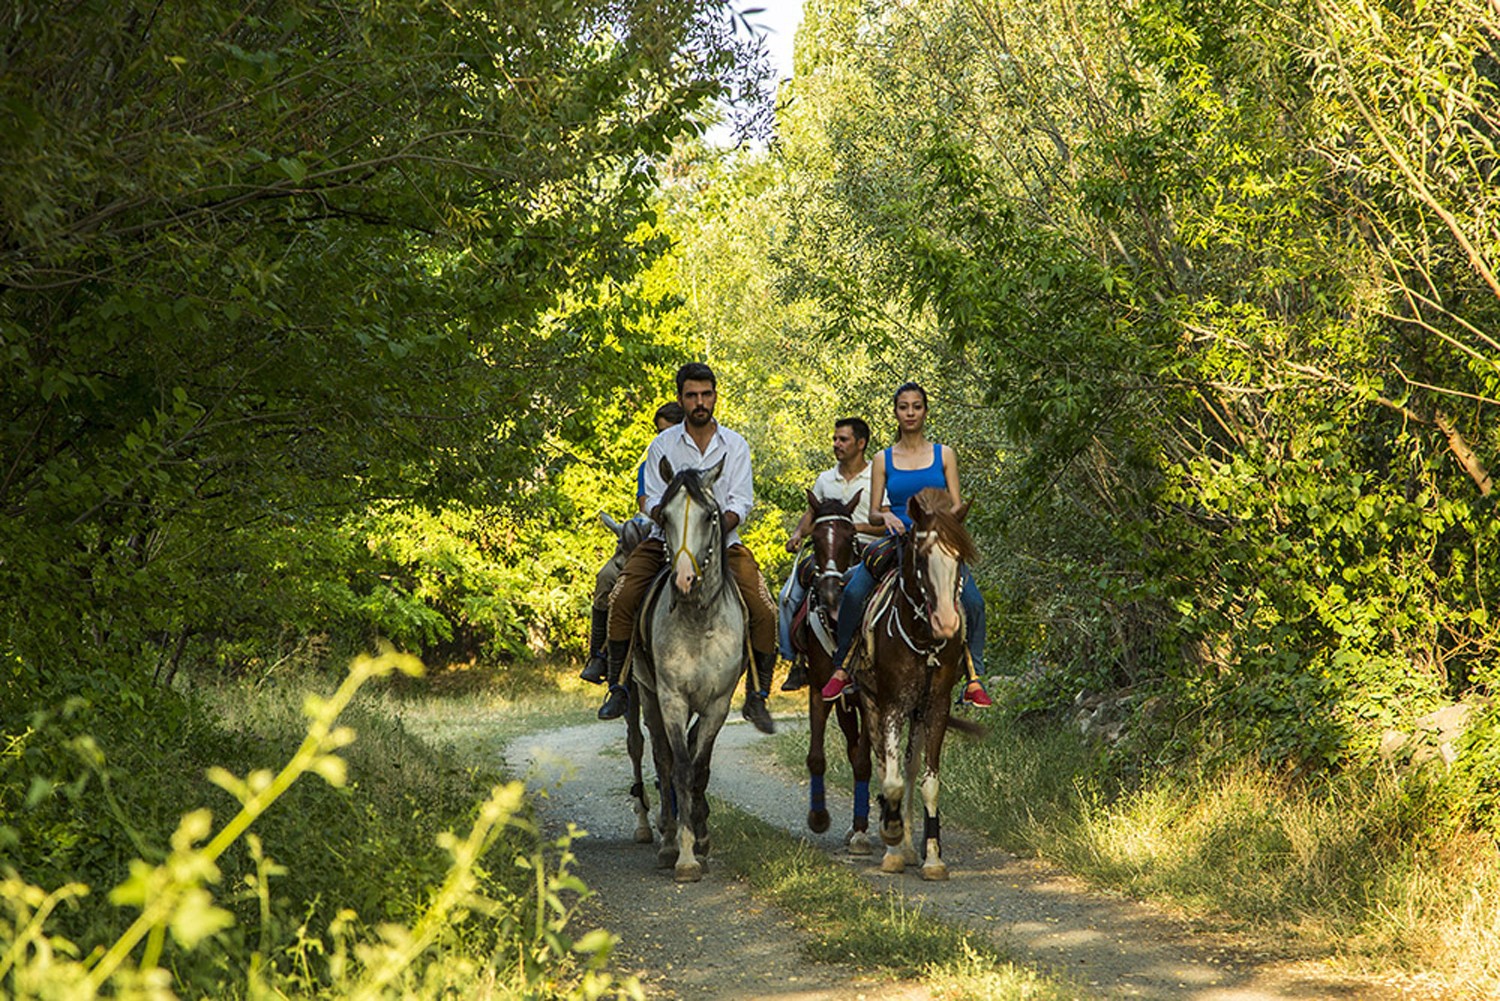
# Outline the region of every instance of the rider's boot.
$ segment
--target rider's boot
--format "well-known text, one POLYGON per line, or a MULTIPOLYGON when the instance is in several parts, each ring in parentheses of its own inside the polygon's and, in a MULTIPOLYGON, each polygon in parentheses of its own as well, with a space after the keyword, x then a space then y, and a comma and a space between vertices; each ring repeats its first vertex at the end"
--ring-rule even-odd
POLYGON ((773 650, 765 653, 754 652, 754 688, 752 688, 751 672, 747 672, 745 697, 742 713, 743 717, 749 721, 761 732, 770 734, 775 732, 775 727, 766 704, 777 658, 777 652, 773 650))
POLYGON ((628 691, 621 681, 625 661, 629 647, 629 640, 619 641, 609 640, 606 645, 607 653, 607 678, 609 685, 608 693, 598 712, 598 718, 602 720, 612 720, 620 717, 625 713, 628 703, 628 691))
POLYGON ((578 676, 584 681, 595 684, 603 684, 607 676, 607 659, 605 653, 608 613, 608 608, 601 609, 596 607, 592 608, 588 647, 588 658, 585 666, 578 676))
POLYGON ((795 691, 805 687, 807 683, 806 666, 803 658, 799 657, 793 660, 786 679, 780 687, 782 691, 795 691))

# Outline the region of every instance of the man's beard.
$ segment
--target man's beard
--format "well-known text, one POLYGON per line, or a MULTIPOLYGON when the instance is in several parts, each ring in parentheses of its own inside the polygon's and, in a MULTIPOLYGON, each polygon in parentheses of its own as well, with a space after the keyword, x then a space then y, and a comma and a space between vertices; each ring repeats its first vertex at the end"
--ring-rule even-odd
POLYGON ((703 427, 712 421, 712 411, 700 408, 689 412, 687 418, 689 423, 697 427, 703 427))

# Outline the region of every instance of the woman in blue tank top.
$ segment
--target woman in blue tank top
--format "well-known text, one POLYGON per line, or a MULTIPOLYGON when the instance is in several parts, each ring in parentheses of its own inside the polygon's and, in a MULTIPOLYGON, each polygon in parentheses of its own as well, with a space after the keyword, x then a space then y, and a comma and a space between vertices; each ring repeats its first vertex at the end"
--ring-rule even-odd
MULTIPOLYGON (((924 430, 928 407, 925 389, 911 381, 899 387, 893 397, 898 430, 897 443, 878 454, 871 471, 871 497, 886 499, 876 523, 883 520, 889 534, 903 535, 911 526, 906 503, 921 489, 933 487, 947 491, 955 507, 960 505, 957 458, 952 448, 927 441, 924 430)), ((861 561, 846 581, 839 609, 837 645, 833 659, 834 673, 822 692, 824 699, 836 699, 845 693, 850 679, 843 666, 876 581, 861 561)), ((970 675, 960 700, 985 707, 993 704, 978 678, 982 674, 985 620, 983 599, 966 568, 961 597, 967 619, 970 675)))

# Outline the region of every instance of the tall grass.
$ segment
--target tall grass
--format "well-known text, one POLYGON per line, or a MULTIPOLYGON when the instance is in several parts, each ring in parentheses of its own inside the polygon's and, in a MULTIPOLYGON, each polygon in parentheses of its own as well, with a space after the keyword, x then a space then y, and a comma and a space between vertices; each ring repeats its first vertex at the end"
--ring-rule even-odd
MULTIPOLYGON (((1443 979, 1459 997, 1500 997, 1500 853, 1489 836, 1454 828, 1441 804, 1442 784, 1376 769, 1315 779, 1291 779, 1246 763, 1196 771, 1159 768, 1123 779, 1064 724, 1015 721, 998 712, 987 717, 988 734, 980 741, 951 737, 944 746, 943 814, 1016 853, 1040 855, 1099 885, 1181 908, 1282 952, 1332 958, 1358 973, 1443 979)), ((783 761, 799 770, 805 748, 799 737, 782 742, 783 761)), ((848 782, 846 763, 830 755, 830 773, 848 782)))
POLYGON ((615 981, 606 967, 613 936, 573 928, 574 909, 584 889, 572 875, 568 841, 545 842, 527 817, 520 785, 430 748, 388 711, 393 689, 355 696, 364 682, 411 662, 390 654, 357 660, 344 684, 322 698, 272 686, 203 692, 174 707, 165 693, 158 727, 109 729, 106 713, 42 719, 0 744, 0 784, 41 789, 2 822, 8 849, 0 871, 0 995, 12 997, 379 997, 580 998, 639 995, 635 983, 615 981), (60 747, 72 757, 71 773, 42 752, 60 747))

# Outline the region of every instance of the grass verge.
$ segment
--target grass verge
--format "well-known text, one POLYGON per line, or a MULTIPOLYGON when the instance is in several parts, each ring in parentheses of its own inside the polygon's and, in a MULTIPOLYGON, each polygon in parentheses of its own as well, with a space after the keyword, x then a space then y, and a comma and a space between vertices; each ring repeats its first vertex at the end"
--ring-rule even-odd
MULTIPOLYGON (((1013 853, 1040 855, 1103 887, 1171 906, 1235 932, 1278 954, 1329 959, 1349 972, 1433 985, 1456 998, 1500 997, 1500 855, 1492 839, 1442 825, 1440 811, 1426 808, 1431 789, 1385 772, 1348 773, 1312 782, 1270 774, 1252 763, 1195 772, 1160 770, 1127 784, 1114 778, 1100 755, 1064 726, 1015 721, 999 710, 985 718, 990 732, 980 741, 950 737, 944 751, 943 808, 945 819, 981 833, 1013 853)), ((806 739, 799 734, 778 739, 778 759, 800 772, 806 739)), ((852 779, 841 754, 829 752, 829 785, 846 787, 852 779)))
POLYGON ((811 937, 807 950, 810 959, 883 971, 897 978, 919 977, 937 999, 1007 1001, 1064 1001, 1077 993, 1014 964, 994 949, 983 935, 929 915, 897 893, 883 893, 806 842, 714 798, 714 858, 745 879, 756 896, 781 908, 811 937))

